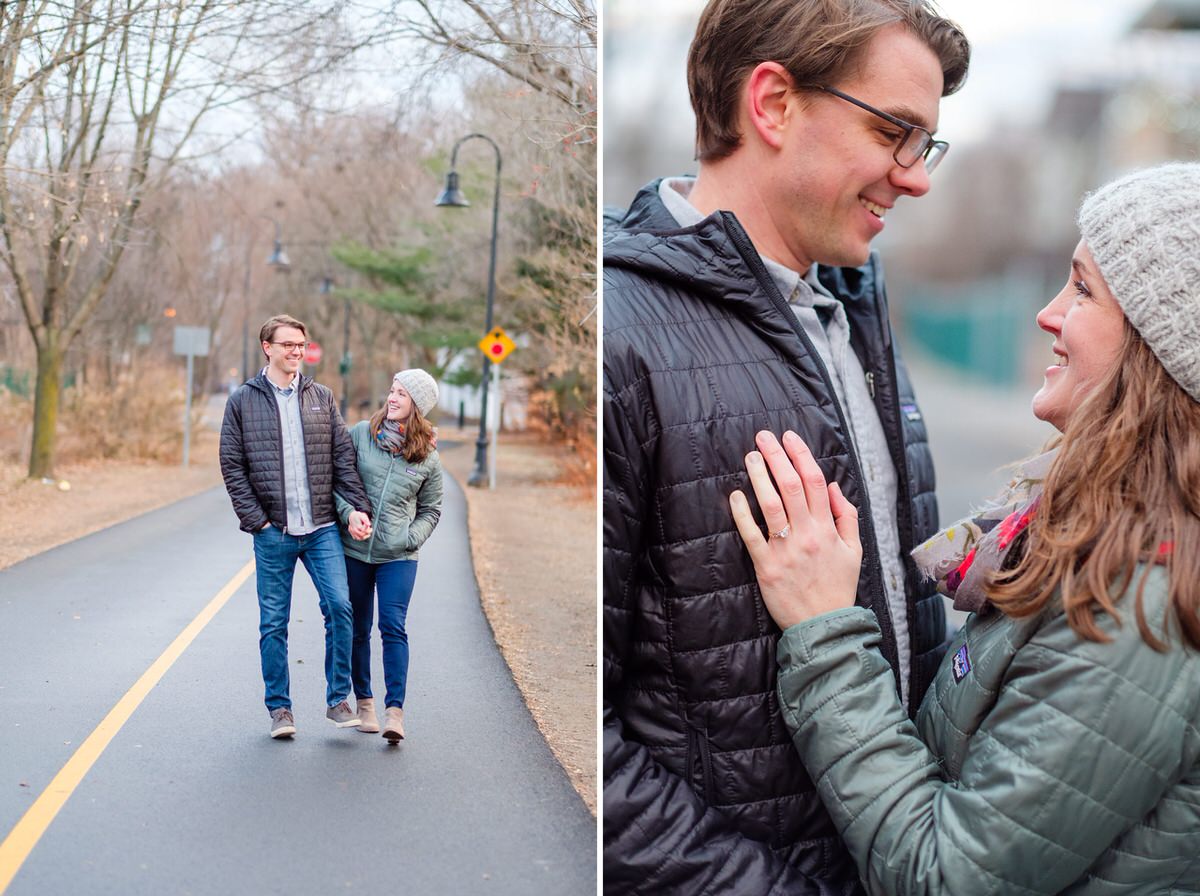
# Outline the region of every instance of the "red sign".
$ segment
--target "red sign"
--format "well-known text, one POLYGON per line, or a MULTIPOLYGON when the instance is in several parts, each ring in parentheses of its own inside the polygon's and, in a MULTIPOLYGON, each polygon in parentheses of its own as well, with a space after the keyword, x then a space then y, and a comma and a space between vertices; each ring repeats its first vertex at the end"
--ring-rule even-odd
POLYGON ((312 365, 319 364, 323 356, 323 350, 319 343, 313 341, 309 343, 304 356, 305 363, 312 365))

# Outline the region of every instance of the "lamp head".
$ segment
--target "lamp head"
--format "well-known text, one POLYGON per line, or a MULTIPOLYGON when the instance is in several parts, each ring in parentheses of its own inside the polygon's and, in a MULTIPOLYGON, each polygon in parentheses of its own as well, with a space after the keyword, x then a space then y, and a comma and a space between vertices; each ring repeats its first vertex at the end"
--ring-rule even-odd
POLYGON ((435 201, 435 206, 442 207, 469 207, 470 203, 460 189, 458 182, 458 173, 452 169, 446 176, 445 188, 435 201))
POLYGON ((276 238, 271 255, 268 260, 268 264, 278 272, 287 272, 290 268, 290 261, 286 253, 280 240, 276 238))

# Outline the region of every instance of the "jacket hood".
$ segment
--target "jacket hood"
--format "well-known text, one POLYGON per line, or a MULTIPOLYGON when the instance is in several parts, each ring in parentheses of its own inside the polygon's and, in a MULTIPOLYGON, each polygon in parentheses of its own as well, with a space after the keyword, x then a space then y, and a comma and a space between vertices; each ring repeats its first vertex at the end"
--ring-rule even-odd
MULTIPOLYGON (((748 265, 759 281, 774 282, 746 233, 732 212, 718 210, 694 226, 681 228, 659 198, 660 179, 648 184, 640 190, 623 216, 611 208, 605 210, 604 265, 629 269, 642 276, 663 282, 685 284, 690 292, 725 304, 746 302, 761 291, 743 275, 748 265)), ((818 264, 818 280, 845 303, 874 299, 875 286, 882 276, 878 253, 872 251, 867 263, 860 267, 831 267, 818 264)))

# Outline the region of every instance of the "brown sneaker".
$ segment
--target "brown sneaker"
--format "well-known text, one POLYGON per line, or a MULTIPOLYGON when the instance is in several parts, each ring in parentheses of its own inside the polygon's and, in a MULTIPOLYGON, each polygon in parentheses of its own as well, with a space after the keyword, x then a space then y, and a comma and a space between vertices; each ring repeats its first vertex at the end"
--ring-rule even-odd
POLYGON ((294 719, 291 711, 287 708, 278 708, 270 712, 272 722, 271 726, 270 735, 273 738, 291 738, 295 733, 294 719))
POLYGON ((351 711, 347 702, 344 700, 334 706, 328 708, 326 714, 326 718, 338 728, 357 727, 359 724, 359 718, 351 711))
POLYGON ((356 701, 356 708, 359 721, 359 731, 366 733, 378 733, 380 728, 375 709, 373 698, 364 698, 356 701))
POLYGON ((403 725, 403 709, 399 707, 392 707, 390 706, 385 708, 385 724, 381 735, 392 743, 396 743, 405 737, 403 725))

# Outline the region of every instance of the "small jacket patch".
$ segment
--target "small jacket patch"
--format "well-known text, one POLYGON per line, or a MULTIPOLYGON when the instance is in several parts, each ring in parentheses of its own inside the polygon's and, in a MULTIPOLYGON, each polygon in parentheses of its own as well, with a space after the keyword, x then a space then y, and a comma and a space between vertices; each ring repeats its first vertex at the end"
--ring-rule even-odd
POLYGON ((956 683, 959 683, 970 671, 971 667, 967 645, 965 643, 955 654, 953 658, 953 675, 956 683))
POLYGON ((922 420, 922 415, 915 404, 902 404, 901 409, 907 420, 913 422, 922 420))

